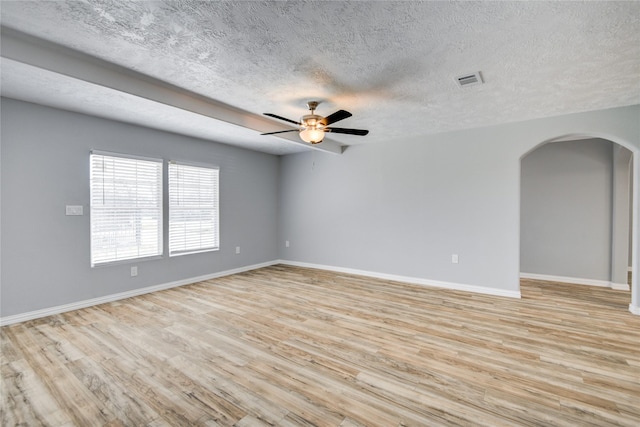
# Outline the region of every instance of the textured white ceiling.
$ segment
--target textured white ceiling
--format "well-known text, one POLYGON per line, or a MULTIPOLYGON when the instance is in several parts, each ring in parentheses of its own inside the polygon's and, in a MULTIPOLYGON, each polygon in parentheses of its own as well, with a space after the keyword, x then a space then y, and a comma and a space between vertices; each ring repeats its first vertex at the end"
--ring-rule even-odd
MULTIPOLYGON (((147 2, 91 1, 1 2, 1 25, 66 46, 255 114, 270 112, 294 119, 305 113, 305 103, 310 100, 322 100, 318 113, 326 116, 341 107, 355 114, 339 126, 371 129, 369 136, 330 135, 342 144, 389 142, 398 137, 420 135, 640 103, 640 2, 388 2, 326 2, 182 1, 147 2), (455 84, 455 76, 481 70, 485 84, 462 89, 455 84)), ((7 80, 3 71, 2 93, 19 98, 21 92, 29 92, 30 79, 14 75, 7 80)), ((254 134, 258 148, 262 145, 257 131, 225 132, 225 142, 243 144, 254 134)), ((280 154, 300 149, 271 136, 264 151, 280 154), (282 150, 272 145, 284 144, 282 150)), ((129 102, 120 95, 101 95, 102 104, 129 102)), ((152 118, 140 123, 153 127, 152 118)), ((98 105, 89 111, 110 106, 98 105)), ((50 97, 61 95, 54 89, 50 97)), ((171 112, 158 112, 163 118, 171 112)))

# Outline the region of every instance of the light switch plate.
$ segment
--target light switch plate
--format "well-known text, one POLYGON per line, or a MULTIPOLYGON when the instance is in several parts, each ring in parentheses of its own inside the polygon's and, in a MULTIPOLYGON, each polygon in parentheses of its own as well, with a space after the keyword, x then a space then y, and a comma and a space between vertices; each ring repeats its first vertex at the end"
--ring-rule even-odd
POLYGON ((66 215, 69 216, 82 216, 83 214, 83 206, 81 205, 67 205, 66 208, 66 215))

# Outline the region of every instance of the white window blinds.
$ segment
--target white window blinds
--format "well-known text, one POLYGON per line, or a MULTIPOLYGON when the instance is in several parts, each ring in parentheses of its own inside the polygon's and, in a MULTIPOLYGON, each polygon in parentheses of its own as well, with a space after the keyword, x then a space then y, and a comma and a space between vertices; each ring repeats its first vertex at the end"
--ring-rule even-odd
POLYGON ((162 160, 156 159, 145 159, 94 152, 90 154, 90 211, 91 233, 91 262, 92 266, 118 261, 161 255, 163 250, 162 233, 162 160))
POLYGON ((215 250, 219 249, 219 170, 215 167, 204 167, 172 162, 168 165, 169 179, 169 252, 170 256, 215 250))

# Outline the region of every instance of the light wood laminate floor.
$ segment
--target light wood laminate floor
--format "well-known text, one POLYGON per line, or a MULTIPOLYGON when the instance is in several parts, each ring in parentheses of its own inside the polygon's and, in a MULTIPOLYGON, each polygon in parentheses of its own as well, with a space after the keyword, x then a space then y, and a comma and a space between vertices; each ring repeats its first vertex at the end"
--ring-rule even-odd
POLYGON ((2 426, 344 426, 640 426, 640 317, 628 313, 630 293, 594 287, 522 280, 522 300, 446 290, 286 266, 272 267, 163 291, 2 328, 2 426))

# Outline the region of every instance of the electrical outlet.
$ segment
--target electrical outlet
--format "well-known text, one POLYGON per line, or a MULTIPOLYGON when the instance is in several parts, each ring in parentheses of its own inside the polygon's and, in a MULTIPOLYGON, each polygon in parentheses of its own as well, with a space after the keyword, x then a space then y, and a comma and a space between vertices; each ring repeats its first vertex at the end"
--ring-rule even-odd
POLYGON ((458 264, 459 263, 459 259, 458 254, 452 254, 451 258, 451 262, 454 264, 458 264))
POLYGON ((138 267, 136 266, 132 266, 131 269, 131 273, 130 271, 131 277, 134 277, 138 275, 138 267))
POLYGON ((238 254, 240 254, 240 247, 238 246, 237 245, 235 253, 238 254))
POLYGON ((287 249, 290 245, 290 243, 287 239, 287 241, 285 241, 285 247, 287 247, 287 249))

